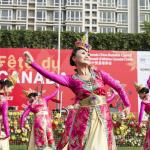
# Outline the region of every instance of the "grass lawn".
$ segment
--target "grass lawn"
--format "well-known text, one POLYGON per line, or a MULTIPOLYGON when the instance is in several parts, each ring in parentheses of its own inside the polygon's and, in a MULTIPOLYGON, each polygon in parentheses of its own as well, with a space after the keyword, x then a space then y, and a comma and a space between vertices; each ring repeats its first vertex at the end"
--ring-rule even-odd
POLYGON ((141 147, 120 147, 116 150, 141 150, 141 147))
MULTIPOLYGON (((10 145, 10 150, 27 150, 27 146, 25 145, 10 145)), ((139 146, 138 148, 134 147, 120 147, 116 150, 141 150, 141 148, 139 146)))
POLYGON ((10 145, 10 150, 27 150, 27 146, 25 145, 10 145))

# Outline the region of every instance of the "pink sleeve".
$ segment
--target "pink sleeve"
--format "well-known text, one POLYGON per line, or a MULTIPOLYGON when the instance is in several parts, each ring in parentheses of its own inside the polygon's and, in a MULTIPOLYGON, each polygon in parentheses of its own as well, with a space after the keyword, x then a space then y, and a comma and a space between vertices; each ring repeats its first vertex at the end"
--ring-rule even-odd
POLYGON ((51 95, 44 97, 44 98, 46 102, 47 104, 48 102, 48 101, 52 99, 52 98, 56 96, 59 90, 59 88, 57 88, 51 95))
POLYGON ((8 114, 8 103, 6 100, 2 105, 2 114, 4 127, 6 136, 7 137, 11 136, 10 135, 9 127, 8 114))
POLYGON ((117 91, 123 102, 126 107, 130 106, 130 102, 127 95, 125 91, 122 87, 120 83, 119 85, 118 81, 117 83, 116 80, 115 80, 107 73, 103 71, 101 71, 101 75, 104 82, 104 84, 108 84, 110 86, 115 90, 117 91))
POLYGON ((139 124, 139 126, 142 121, 143 115, 145 109, 145 105, 142 101, 141 104, 139 116, 138 120, 139 124))
POLYGON ((111 103, 113 100, 115 96, 115 94, 113 92, 110 97, 107 98, 107 103, 111 103))
POLYGON ((20 124, 20 128, 23 128, 24 126, 25 119, 27 115, 31 112, 30 107, 31 106, 28 106, 21 116, 20 124))
POLYGON ((148 81, 147 79, 147 84, 150 90, 150 75, 148 81))
POLYGON ((60 75, 52 72, 50 72, 43 68, 39 65, 37 63, 33 62, 34 63, 31 63, 32 68, 33 68, 42 75, 47 78, 55 82, 64 86, 70 87, 69 86, 69 81, 68 76, 64 75, 60 75))

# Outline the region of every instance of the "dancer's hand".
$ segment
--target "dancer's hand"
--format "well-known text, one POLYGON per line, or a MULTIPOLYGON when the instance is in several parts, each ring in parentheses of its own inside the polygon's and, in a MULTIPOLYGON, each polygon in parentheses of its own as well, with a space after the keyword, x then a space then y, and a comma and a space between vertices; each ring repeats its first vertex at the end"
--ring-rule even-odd
POLYGON ((27 51, 26 52, 25 50, 24 55, 26 59, 26 63, 31 64, 34 60, 31 54, 27 51))
POLYGON ((60 85, 56 83, 54 83, 54 85, 56 88, 60 88, 60 85))
POLYGON ((130 107, 125 107, 127 108, 123 109, 123 111, 127 116, 130 112, 130 107))
POLYGON ((1 61, 0 60, 0 69, 3 65, 1 61))
POLYGON ((112 95, 116 96, 117 94, 117 92, 112 88, 110 88, 108 92, 108 96, 112 96, 112 95))
POLYGON ((9 140, 10 136, 5 136, 7 137, 0 138, 0 140, 4 140, 7 139, 9 140))
POLYGON ((25 133, 27 131, 24 127, 22 128, 21 129, 22 133, 25 133))
POLYGON ((109 90, 111 94, 116 92, 114 90, 113 88, 109 88, 111 89, 109 90))
POLYGON ((120 118, 123 120, 124 119, 126 119, 126 115, 123 111, 118 114, 120 114, 120 118))

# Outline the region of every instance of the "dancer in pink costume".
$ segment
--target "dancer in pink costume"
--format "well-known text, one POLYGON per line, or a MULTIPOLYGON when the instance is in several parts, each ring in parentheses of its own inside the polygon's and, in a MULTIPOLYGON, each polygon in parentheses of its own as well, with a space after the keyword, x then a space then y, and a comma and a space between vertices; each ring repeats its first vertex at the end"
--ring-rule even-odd
MULTIPOLYGON (((47 71, 38 65, 33 59, 33 58, 29 52, 25 52, 26 62, 28 63, 36 70, 45 77, 57 83, 67 87, 73 91, 76 96, 75 103, 79 105, 79 109, 77 111, 72 124, 72 120, 67 122, 67 127, 71 127, 71 130, 66 148, 69 150, 108 150, 112 150, 116 149, 113 136, 113 129, 111 117, 109 108, 107 105, 106 96, 106 92, 104 88, 106 83, 108 85, 117 91, 123 102, 126 107, 125 111, 129 112, 130 104, 129 100, 124 90, 121 85, 117 82, 107 73, 103 71, 99 70, 95 70, 91 68, 90 61, 90 54, 88 49, 89 45, 82 40, 76 42, 76 48, 74 49, 70 58, 70 64, 76 67, 76 71, 74 75, 60 75, 47 71)), ((62 149, 61 147, 57 147, 58 149, 62 149)))
POLYGON ((54 101, 53 99, 57 94, 59 90, 59 88, 57 88, 57 90, 53 92, 50 96, 47 96, 43 98, 39 95, 38 96, 38 92, 30 89, 29 91, 24 91, 26 95, 29 100, 29 104, 26 109, 23 113, 21 117, 21 128, 23 128, 25 119, 27 115, 31 112, 34 113, 34 123, 30 139, 28 150, 36 150, 34 149, 41 150, 54 150, 56 149, 55 144, 53 137, 52 128, 50 120, 51 120, 49 114, 48 107, 48 103, 51 99, 52 101, 56 102, 55 98, 54 101))
MULTIPOLYGON (((61 149, 60 150, 64 148, 67 144, 69 140, 70 135, 72 128, 71 128, 74 122, 74 119, 76 115, 76 113, 80 107, 79 106, 78 104, 72 104, 74 105, 70 105, 64 109, 67 109, 68 114, 65 122, 65 129, 60 141, 59 142, 57 146, 57 149, 61 149)), ((114 99, 116 95, 111 89, 109 96, 107 98, 107 103, 111 103, 114 99)))
MULTIPOLYGON (((138 92, 139 96, 142 101, 141 102, 139 117, 138 122, 139 120, 139 125, 141 125, 142 120, 144 112, 146 112, 148 114, 147 129, 145 139, 144 138, 143 150, 150 150, 150 102, 149 89, 142 85, 135 84, 136 90, 138 92)), ((147 83, 150 89, 150 77, 148 81, 147 82, 147 83)))
POLYGON ((0 149, 5 150, 9 150, 9 141, 10 133, 8 117, 8 101, 10 98, 10 96, 9 96, 13 89, 16 82, 16 75, 12 75, 14 76, 7 76, 9 77, 5 79, 1 79, 0 82, 0 114, 1 118, 0 125, 1 123, 0 132, 0 149), (5 132, 1 131, 1 128, 3 125, 4 129, 5 132))

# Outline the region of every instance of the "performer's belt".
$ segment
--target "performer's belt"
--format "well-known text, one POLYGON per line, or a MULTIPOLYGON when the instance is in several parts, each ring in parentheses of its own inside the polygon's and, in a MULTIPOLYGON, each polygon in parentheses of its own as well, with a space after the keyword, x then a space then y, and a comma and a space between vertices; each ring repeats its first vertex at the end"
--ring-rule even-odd
POLYGON ((36 116, 39 115, 48 115, 48 112, 46 111, 39 111, 41 112, 37 112, 36 115, 36 116))
POLYGON ((106 97, 105 96, 101 96, 94 94, 93 94, 88 97, 84 99, 79 102, 81 108, 82 107, 85 107, 88 106, 86 107, 90 106, 94 106, 106 104, 106 97))

